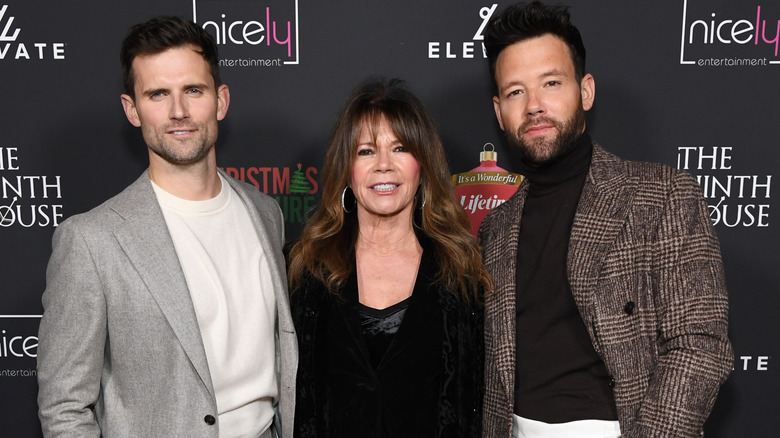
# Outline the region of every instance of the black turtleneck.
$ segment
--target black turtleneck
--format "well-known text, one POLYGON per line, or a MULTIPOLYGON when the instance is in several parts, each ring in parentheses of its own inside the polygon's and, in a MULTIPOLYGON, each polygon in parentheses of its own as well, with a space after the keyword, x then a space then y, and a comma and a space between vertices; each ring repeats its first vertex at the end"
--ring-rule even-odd
POLYGON ((514 411, 519 416, 549 423, 558 423, 586 419, 617 420, 617 414, 608 374, 603 362, 595 351, 572 295, 567 275, 568 244, 576 209, 590 165, 592 154, 592 143, 589 135, 585 132, 575 142, 569 153, 554 163, 541 167, 520 166, 520 172, 531 182, 522 213, 517 259, 516 283, 517 299, 515 404, 514 411))

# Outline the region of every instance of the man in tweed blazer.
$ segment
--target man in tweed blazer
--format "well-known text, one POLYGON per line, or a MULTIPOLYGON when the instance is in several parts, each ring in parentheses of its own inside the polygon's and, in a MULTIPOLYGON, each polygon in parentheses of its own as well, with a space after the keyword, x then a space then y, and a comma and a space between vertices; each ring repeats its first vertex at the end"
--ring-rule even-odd
POLYGON ((663 165, 624 161, 593 143, 585 129, 584 112, 591 108, 596 94, 593 76, 584 73, 585 52, 578 30, 570 24, 567 9, 534 3, 511 6, 491 21, 486 31, 485 44, 497 90, 494 104, 498 121, 520 158, 525 179, 515 195, 490 213, 479 230, 486 266, 494 277, 495 289, 486 299, 486 391, 484 409, 484 437, 534 437, 557 436, 594 437, 701 437, 703 425, 715 401, 719 388, 732 369, 733 352, 727 337, 728 302, 719 247, 699 186, 690 175, 663 165))
POLYGON ((292 438, 297 358, 297 339, 290 314, 282 248, 284 241, 283 216, 277 203, 248 184, 236 181, 217 169, 215 152, 218 124, 226 115, 230 98, 227 86, 219 82, 217 48, 212 38, 194 23, 178 17, 160 17, 132 27, 123 43, 121 56, 127 92, 121 97, 127 119, 141 130, 149 152, 149 169, 125 190, 94 209, 64 221, 54 234, 52 255, 48 266, 38 347, 39 415, 45 437, 196 437, 247 436, 263 438, 292 438))

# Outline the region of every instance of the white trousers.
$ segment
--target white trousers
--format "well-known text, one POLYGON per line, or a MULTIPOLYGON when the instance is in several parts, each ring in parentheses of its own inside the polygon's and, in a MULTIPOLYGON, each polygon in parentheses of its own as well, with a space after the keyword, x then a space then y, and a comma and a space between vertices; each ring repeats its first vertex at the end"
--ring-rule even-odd
POLYGON ((524 418, 513 414, 513 430, 512 434, 513 438, 615 438, 620 437, 620 429, 618 421, 599 420, 581 420, 564 423, 552 424, 524 418))

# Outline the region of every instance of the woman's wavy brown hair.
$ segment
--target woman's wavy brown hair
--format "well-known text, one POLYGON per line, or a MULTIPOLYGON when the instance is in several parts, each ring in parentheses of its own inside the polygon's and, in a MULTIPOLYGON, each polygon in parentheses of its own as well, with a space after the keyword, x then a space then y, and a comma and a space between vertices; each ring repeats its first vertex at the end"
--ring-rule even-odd
MULTIPOLYGON (((288 274, 291 292, 301 287, 304 275, 310 275, 325 284, 331 293, 336 293, 352 273, 355 263, 355 247, 358 231, 357 215, 354 207, 348 214, 342 207, 342 192, 350 183, 352 166, 356 153, 361 128, 366 124, 375 130, 383 119, 387 121, 396 137, 418 161, 421 172, 419 189, 415 201, 414 225, 428 237, 432 243, 440 267, 435 279, 446 289, 452 291, 467 302, 479 302, 482 294, 492 290, 492 279, 483 265, 479 246, 469 231, 469 221, 451 186, 451 176, 441 141, 434 123, 421 101, 408 90, 400 79, 373 77, 360 84, 348 98, 333 129, 322 170, 322 198, 318 209, 298 240, 290 249, 288 274)), ((353 199, 350 195, 347 201, 349 206, 353 199)))

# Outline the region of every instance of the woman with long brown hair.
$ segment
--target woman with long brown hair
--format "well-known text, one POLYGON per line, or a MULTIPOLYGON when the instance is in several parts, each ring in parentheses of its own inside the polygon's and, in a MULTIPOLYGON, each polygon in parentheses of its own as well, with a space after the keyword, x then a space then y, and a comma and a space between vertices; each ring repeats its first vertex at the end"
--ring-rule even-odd
POLYGON ((490 290, 492 282, 482 264, 480 251, 469 231, 469 222, 452 189, 445 154, 434 124, 421 102, 397 79, 374 78, 357 87, 347 101, 333 130, 322 171, 322 200, 318 210, 290 251, 288 272, 291 288, 291 305, 299 341, 300 360, 297 381, 295 435, 299 437, 414 437, 421 436, 472 437, 480 435, 483 382, 483 340, 481 296, 490 290))

